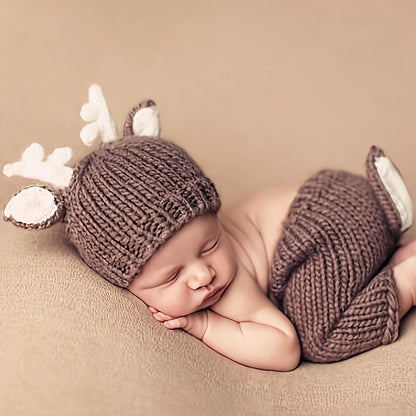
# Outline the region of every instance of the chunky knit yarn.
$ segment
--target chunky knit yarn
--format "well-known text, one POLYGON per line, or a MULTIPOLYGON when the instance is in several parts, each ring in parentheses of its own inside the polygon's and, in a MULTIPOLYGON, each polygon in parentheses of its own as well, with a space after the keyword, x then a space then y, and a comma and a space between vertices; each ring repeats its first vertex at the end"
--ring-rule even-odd
POLYGON ((383 267, 395 248, 400 235, 401 220, 396 209, 378 176, 374 166, 374 158, 383 154, 373 146, 367 158, 367 178, 345 172, 325 170, 320 172, 304 183, 292 204, 284 224, 284 230, 276 249, 271 272, 270 296, 291 320, 296 327, 301 342, 303 357, 308 360, 318 362, 338 361, 380 345, 392 342, 397 338, 399 325, 398 304, 392 270, 383 267))
POLYGON ((76 247, 84 261, 94 270, 109 281, 121 287, 127 287, 158 248, 183 226, 194 218, 203 215, 217 212, 220 206, 220 200, 214 185, 205 175, 191 157, 182 149, 173 143, 157 138, 129 136, 106 145, 86 156, 76 167, 70 184, 64 191, 63 195, 66 211, 64 220, 69 238, 76 247))

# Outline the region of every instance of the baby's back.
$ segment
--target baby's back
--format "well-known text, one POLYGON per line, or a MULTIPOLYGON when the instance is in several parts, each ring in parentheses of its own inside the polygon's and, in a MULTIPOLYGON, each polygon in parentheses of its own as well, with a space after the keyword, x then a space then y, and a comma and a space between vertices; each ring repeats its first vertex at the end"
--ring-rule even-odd
POLYGON ((277 242, 282 232, 282 224, 287 215, 290 206, 296 194, 296 188, 280 188, 276 187, 262 191, 251 196, 231 207, 222 209, 219 214, 220 221, 229 235, 239 259, 253 275, 262 289, 266 294, 268 287, 270 270, 277 242))

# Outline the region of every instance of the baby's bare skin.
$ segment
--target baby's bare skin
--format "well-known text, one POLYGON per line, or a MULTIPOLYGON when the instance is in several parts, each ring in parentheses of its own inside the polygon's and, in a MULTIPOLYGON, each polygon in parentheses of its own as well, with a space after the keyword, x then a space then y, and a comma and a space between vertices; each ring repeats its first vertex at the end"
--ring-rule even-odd
POLYGON ((231 208, 222 210, 219 214, 197 218, 183 228, 162 247, 146 265, 139 277, 134 280, 128 288, 148 305, 155 318, 163 322, 168 329, 183 328, 217 351, 242 364, 259 368, 279 370, 291 370, 297 366, 300 358, 300 348, 296 332, 289 320, 267 297, 268 280, 273 250, 281 231, 281 225, 296 191, 274 189, 254 196, 231 208))
MULTIPOLYGON (((185 226, 159 249, 146 265, 140 275, 129 285, 129 290, 145 302, 155 318, 170 329, 182 328, 218 352, 244 365, 263 369, 289 371, 297 367, 300 359, 300 346, 295 329, 289 320, 267 297, 267 292, 273 254, 282 230, 282 223, 296 194, 296 189, 275 188, 257 194, 230 208, 221 210, 217 216, 211 215, 197 218, 185 226)), ((412 243, 398 251, 391 261, 397 285, 401 318, 416 302, 416 243, 412 243)))

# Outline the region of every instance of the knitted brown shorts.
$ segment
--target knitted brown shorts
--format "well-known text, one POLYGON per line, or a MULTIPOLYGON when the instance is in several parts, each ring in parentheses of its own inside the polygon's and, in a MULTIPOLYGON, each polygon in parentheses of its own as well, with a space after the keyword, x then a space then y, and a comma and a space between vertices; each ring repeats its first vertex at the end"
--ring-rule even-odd
POLYGON ((395 249, 401 234, 401 217, 382 183, 374 166, 374 159, 383 153, 373 146, 367 158, 367 178, 341 171, 321 171, 303 184, 294 200, 284 224, 284 231, 277 245, 273 262, 270 289, 270 297, 292 321, 298 331, 304 359, 316 362, 331 362, 341 360, 383 344, 391 343, 397 338, 399 329, 398 302, 392 270, 384 267, 395 249))

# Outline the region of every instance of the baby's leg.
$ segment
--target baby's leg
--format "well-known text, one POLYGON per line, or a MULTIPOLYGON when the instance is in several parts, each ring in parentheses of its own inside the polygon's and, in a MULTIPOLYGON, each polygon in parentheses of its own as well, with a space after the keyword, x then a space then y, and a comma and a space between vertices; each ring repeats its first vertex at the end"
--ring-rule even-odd
MULTIPOLYGON (((401 292, 406 293, 405 288, 398 290, 392 268, 385 268, 372 279, 368 284, 356 291, 351 288, 343 287, 344 283, 335 283, 331 281, 314 279, 310 273, 308 278, 292 279, 286 292, 284 304, 284 310, 294 323, 302 343, 302 352, 305 359, 316 362, 332 362, 341 360, 384 344, 389 344, 397 339, 400 320, 399 304, 400 300, 405 308, 409 308, 409 301, 405 296, 401 298, 401 292)), ((409 271, 410 266, 405 268, 403 263, 397 266, 399 284, 404 282, 405 271, 409 271)), ((305 270, 312 268, 318 271, 319 260, 313 264, 308 264, 305 270)), ((299 276, 306 274, 299 268, 299 276)))
POLYGON ((416 242, 394 252, 402 232, 409 227, 412 219, 412 208, 410 198, 398 172, 379 149, 372 148, 367 159, 368 180, 344 172, 324 171, 311 178, 299 189, 298 194, 292 205, 276 250, 271 277, 271 297, 281 307, 297 328, 304 358, 312 361, 325 362, 338 361, 381 345, 393 342, 399 334, 400 319, 416 302, 416 242), (391 263, 385 268, 386 261, 392 256, 391 263))
POLYGON ((416 256, 416 239, 408 243, 403 246, 399 247, 395 252, 391 258, 389 262, 389 266, 392 268, 413 256, 416 256))
MULTIPOLYGON (((390 263, 361 290, 339 317, 334 321, 334 325, 330 330, 317 326, 311 332, 308 324, 300 323, 298 329, 303 339, 303 351, 305 358, 315 361, 322 362, 336 361, 370 349, 382 344, 387 344, 393 342, 397 336, 397 330, 400 319, 416 304, 416 240, 398 249, 393 256, 390 263)), ((306 316, 314 316, 318 309, 314 302, 304 301, 302 306, 306 316)), ((305 293, 310 292, 306 288, 305 293)))

